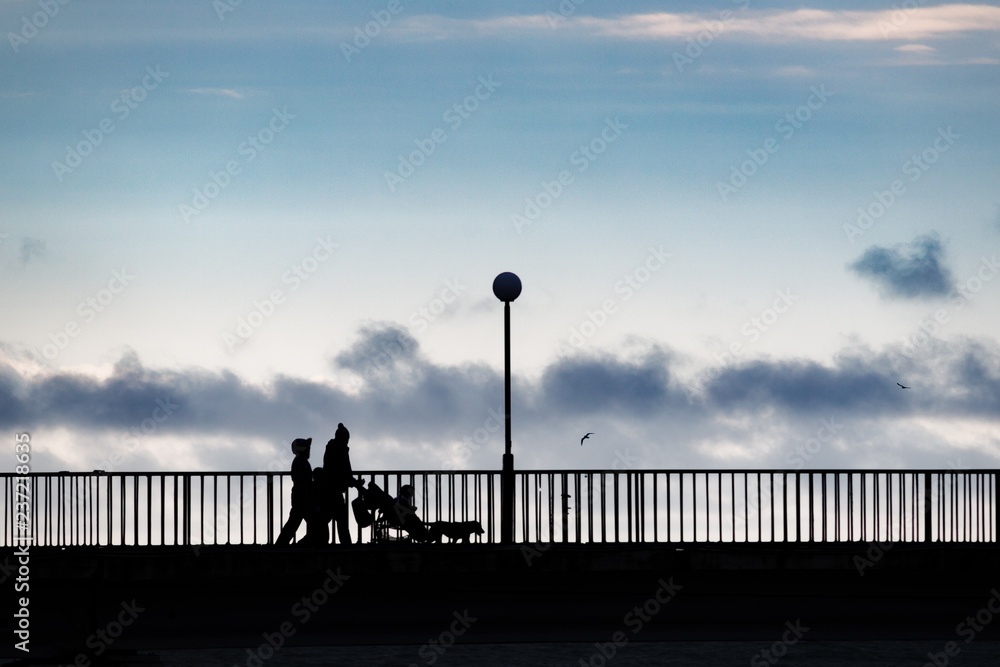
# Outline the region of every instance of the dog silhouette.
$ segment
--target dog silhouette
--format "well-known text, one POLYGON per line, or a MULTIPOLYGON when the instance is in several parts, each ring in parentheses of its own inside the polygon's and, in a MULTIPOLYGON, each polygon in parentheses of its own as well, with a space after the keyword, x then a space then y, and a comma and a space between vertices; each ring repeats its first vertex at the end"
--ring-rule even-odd
POLYGON ((441 542, 442 536, 447 537, 453 542, 462 542, 469 543, 472 534, 480 535, 485 533, 479 521, 448 522, 442 521, 437 521, 429 524, 429 538, 431 542, 441 542))

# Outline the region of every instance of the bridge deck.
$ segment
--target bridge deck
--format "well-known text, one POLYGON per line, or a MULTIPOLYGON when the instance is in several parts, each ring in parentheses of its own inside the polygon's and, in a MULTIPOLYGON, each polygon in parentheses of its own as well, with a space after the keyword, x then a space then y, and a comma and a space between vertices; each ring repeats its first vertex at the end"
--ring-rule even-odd
MULTIPOLYGON (((31 549, 32 655, 50 652, 92 658, 104 643, 98 631, 114 635, 113 650, 266 646, 266 642, 303 646, 378 643, 422 644, 460 629, 462 642, 613 641, 614 636, 631 641, 718 639, 777 639, 797 621, 809 629, 809 639, 939 639, 962 641, 956 626, 1000 601, 996 591, 1000 551, 993 545, 894 545, 885 549, 865 543, 834 545, 697 544, 661 545, 366 545, 324 549, 260 547, 38 548, 31 549)), ((976 639, 1000 638, 1000 628, 986 623, 976 639)), ((11 613, 4 613, 5 633, 12 635, 11 613)), ((2 656, 15 655, 11 643, 4 643, 2 656)))

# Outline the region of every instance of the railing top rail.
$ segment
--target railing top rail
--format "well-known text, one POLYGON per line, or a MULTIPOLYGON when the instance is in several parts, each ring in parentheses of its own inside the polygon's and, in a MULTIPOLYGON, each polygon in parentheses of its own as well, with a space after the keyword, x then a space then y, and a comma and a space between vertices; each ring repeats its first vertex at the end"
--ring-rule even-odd
MULTIPOLYGON (((722 474, 873 474, 950 474, 954 475, 977 474, 1000 474, 1000 469, 947 469, 925 468, 885 469, 834 468, 824 469, 743 468, 719 469, 683 469, 679 468, 661 469, 580 469, 527 469, 515 470, 515 474, 612 474, 625 475, 648 474, 722 474)), ((290 474, 288 470, 276 471, 132 471, 110 472, 95 470, 91 471, 78 471, 32 472, 25 475, 12 472, 1 472, 0 477, 75 477, 100 475, 112 477, 161 476, 221 477, 228 476, 282 476, 290 474)), ((355 475, 371 476, 378 475, 498 475, 502 472, 496 469, 460 470, 410 469, 376 470, 358 469, 353 471, 355 475)))

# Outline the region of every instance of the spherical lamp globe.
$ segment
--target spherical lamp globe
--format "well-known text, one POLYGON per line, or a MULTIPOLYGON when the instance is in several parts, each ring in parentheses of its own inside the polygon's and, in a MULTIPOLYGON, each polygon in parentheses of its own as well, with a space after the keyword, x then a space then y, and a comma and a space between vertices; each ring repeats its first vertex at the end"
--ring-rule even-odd
POLYGON ((519 277, 513 273, 509 272, 505 272, 498 275, 493 282, 493 291, 495 295, 500 301, 507 302, 513 301, 520 295, 522 287, 519 277))

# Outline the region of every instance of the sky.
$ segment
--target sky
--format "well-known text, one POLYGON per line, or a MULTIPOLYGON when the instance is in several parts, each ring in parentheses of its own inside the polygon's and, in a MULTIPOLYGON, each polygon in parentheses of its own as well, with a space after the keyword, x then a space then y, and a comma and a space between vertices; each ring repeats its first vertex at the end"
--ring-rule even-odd
POLYGON ((516 2, 503 4, 395 0, 275 3, 200 0, 142 3, 0 0, 0 277, 0 423, 7 434, 31 433, 33 470, 175 471, 288 469, 294 437, 324 442, 345 422, 355 469, 499 469, 503 447, 503 306, 490 289, 497 274, 514 271, 524 288, 511 307, 513 453, 516 469, 805 468, 1000 468, 1000 6, 926 2, 516 2))

